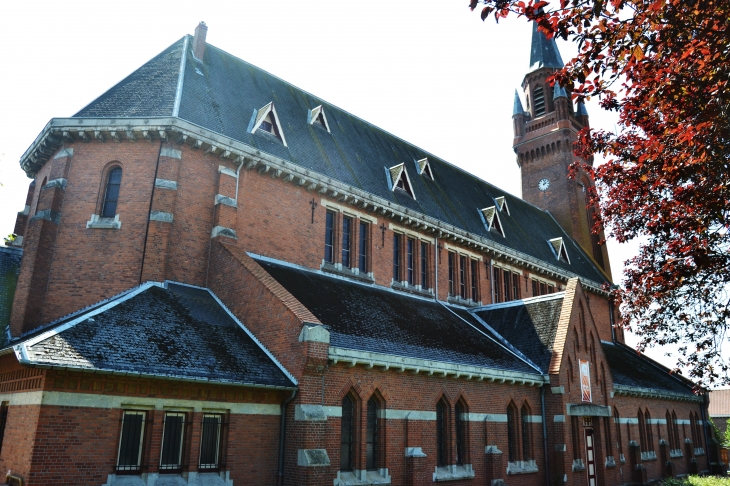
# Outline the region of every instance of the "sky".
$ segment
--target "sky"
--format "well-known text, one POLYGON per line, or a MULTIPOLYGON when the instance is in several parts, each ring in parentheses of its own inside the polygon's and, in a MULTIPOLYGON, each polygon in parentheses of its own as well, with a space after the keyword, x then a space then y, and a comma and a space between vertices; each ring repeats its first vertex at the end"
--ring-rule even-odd
MULTIPOLYGON (((531 27, 523 18, 481 21, 478 12, 470 12, 466 0, 422 0, 418 2, 318 0, 307 2, 293 0, 224 2, 214 0, 159 2, 129 0, 123 3, 79 0, 63 7, 55 1, 0 2, 2 65, 0 72, 0 199, 0 235, 11 234, 17 212, 23 209, 29 181, 17 162, 52 117, 69 117, 184 35, 193 33, 200 20, 208 25, 207 43, 217 46, 516 195, 521 196, 520 174, 512 147, 512 110, 514 95, 528 69, 531 27)), ((639 245, 607 242, 615 282, 619 282, 624 261, 635 254, 639 245)), ((590 100, 587 104, 592 127, 614 130, 616 121, 590 100)), ((570 59, 576 50, 573 44, 558 42, 564 61, 570 59)), ((647 354, 669 366, 673 362, 656 349, 647 354)))

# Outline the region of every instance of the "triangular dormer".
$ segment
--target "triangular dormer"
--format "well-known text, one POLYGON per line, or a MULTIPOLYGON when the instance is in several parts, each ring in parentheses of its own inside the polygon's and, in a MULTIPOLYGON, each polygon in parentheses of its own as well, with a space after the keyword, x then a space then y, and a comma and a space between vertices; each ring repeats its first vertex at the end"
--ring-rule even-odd
POLYGON ((283 131, 281 129, 281 125, 273 102, 271 102, 258 110, 254 110, 249 128, 249 133, 254 133, 258 130, 271 134, 282 142, 286 146, 287 146, 283 131))
POLYGON ((570 263, 564 242, 562 236, 557 238, 552 238, 549 242, 557 258, 566 262, 566 263, 570 263))
POLYGON ((327 120, 323 106, 320 105, 308 111, 308 123, 311 125, 318 125, 325 129, 329 133, 331 133, 327 120))
POLYGON ((434 181, 433 175, 428 159, 424 158, 417 161, 418 171, 419 175, 427 177, 434 181))
POLYGON ((496 206, 491 206, 480 210, 480 213, 487 228, 490 231, 494 230, 504 237, 505 236, 496 206))
POLYGON ((410 196, 415 199, 415 196, 413 192, 411 183, 405 167, 404 163, 388 168, 388 172, 390 176, 391 188, 392 191, 399 189, 403 190, 410 196))
POLYGON ((511 215, 510 214, 507 202, 505 196, 501 196, 494 199, 497 204, 498 209, 499 208, 500 212, 505 212, 507 215, 511 215))

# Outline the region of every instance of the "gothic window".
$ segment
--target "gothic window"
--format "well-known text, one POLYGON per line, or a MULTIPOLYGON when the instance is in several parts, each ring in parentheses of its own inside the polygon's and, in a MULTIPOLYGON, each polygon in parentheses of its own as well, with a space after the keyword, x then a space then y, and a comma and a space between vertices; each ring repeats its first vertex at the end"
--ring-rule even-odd
POLYGON ((667 427, 668 443, 669 441, 670 450, 674 450, 678 448, 674 438, 673 427, 674 426, 670 412, 667 409, 665 416, 667 427))
POLYGON ((380 439, 378 418, 379 404, 375 397, 371 397, 367 403, 367 419, 366 442, 366 470, 377 470, 379 465, 378 461, 380 439))
POLYGON ((456 464, 463 465, 467 463, 466 456, 466 451, 468 447, 466 430, 467 422, 465 419, 466 407, 462 400, 459 400, 456 405, 455 410, 456 440, 456 464))
POLYGON ((519 279, 520 275, 518 273, 514 273, 512 276, 512 295, 514 300, 519 300, 521 297, 521 292, 519 279))
POLYGON ((545 100, 544 91, 542 86, 536 86, 533 90, 533 98, 534 112, 534 116, 537 117, 541 116, 545 114, 545 100))
POLYGON ((420 282, 423 289, 429 289, 430 285, 428 277, 428 258, 430 253, 428 243, 422 242, 420 244, 420 282))
POLYGON ((507 302, 513 299, 511 294, 512 286, 511 278, 512 276, 511 272, 505 269, 503 273, 504 295, 504 301, 507 302))
POLYGON ((672 410, 671 423, 671 434, 673 438, 675 445, 675 449, 679 449, 681 448, 679 435, 678 424, 676 413, 672 410))
POLYGON ((499 303, 504 301, 503 296, 503 288, 501 283, 502 281, 502 269, 497 267, 493 267, 493 280, 495 303, 499 303))
POLYGON ((614 405, 614 423, 615 421, 616 434, 618 450, 619 455, 623 454, 622 444, 622 440, 620 422, 620 416, 618 410, 614 405))
POLYGON ((459 287, 460 291, 459 294, 462 299, 466 299, 466 260, 467 260, 465 256, 459 256, 459 287))
POLYGON ((648 409, 646 409, 644 415, 645 424, 646 442, 646 451, 653 451, 654 449, 653 437, 653 433, 651 425, 651 418, 648 409))
POLYGON ((436 404, 436 418, 437 440, 437 466, 442 467, 447 465, 447 419, 446 415, 448 410, 448 404, 442 399, 436 404))
POLYGON ((510 402, 507 409, 507 425, 508 447, 508 461, 513 462, 518 459, 517 428, 517 409, 513 402, 510 402))
POLYGON ((117 206, 122 175, 122 168, 117 166, 113 168, 109 171, 107 181, 101 215, 102 218, 114 218, 116 214, 117 206))
POLYGON ((177 412, 167 412, 164 417, 161 454, 159 466, 160 470, 180 470, 182 467, 182 456, 184 441, 184 432, 186 421, 186 414, 177 412))
POLYGON ((359 224, 359 229, 358 268, 361 273, 368 273, 368 258, 369 238, 370 224, 361 221, 359 224))
POLYGON ((119 471, 138 471, 141 469, 144 438, 144 432, 146 420, 146 412, 142 411, 125 411, 123 413, 119 447, 116 470, 119 471))
POLYGON ((352 396, 349 394, 343 398, 342 403, 341 432, 340 467, 340 471, 353 471, 355 432, 355 404, 352 396))
POLYGON ((351 251, 352 241, 353 219, 347 216, 342 216, 342 266, 349 268, 351 267, 351 251))
POLYGON ((335 213, 332 211, 326 211, 326 221, 325 244, 325 253, 324 258, 325 262, 330 263, 334 263, 334 235, 335 213))
POLYGON ((606 453, 607 456, 613 456, 613 446, 611 434, 610 417, 603 417, 605 441, 606 453))
POLYGON ((474 303, 479 301, 478 282, 478 261, 474 259, 471 259, 471 270, 470 274, 471 278, 471 299, 474 303))
POLYGON ((525 462, 533 459, 532 446, 532 435, 530 413, 530 409, 526 402, 522 407, 521 412, 522 443, 522 458, 525 462))

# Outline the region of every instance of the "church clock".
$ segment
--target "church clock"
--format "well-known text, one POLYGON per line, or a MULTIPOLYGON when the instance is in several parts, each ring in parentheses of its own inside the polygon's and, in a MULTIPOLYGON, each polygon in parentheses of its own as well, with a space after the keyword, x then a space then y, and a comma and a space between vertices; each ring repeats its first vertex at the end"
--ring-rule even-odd
POLYGON ((546 178, 542 178, 538 183, 538 189, 541 191, 546 191, 549 187, 550 183, 549 179, 546 178))

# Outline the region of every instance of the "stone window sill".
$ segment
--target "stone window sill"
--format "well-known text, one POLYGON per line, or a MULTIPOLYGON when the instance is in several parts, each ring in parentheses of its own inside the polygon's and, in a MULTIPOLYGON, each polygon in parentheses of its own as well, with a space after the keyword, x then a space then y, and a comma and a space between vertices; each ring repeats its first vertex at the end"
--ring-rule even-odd
POLYGON ((421 296, 430 298, 434 298, 434 294, 432 289, 422 289, 420 285, 411 285, 406 282, 402 282, 392 281, 391 288, 395 290, 406 292, 421 296))
POLYGON ((510 475, 536 473, 538 472, 538 467, 535 460, 531 460, 527 461, 520 461, 508 462, 506 474, 510 475))
POLYGON ((446 302, 458 305, 468 307, 477 307, 483 304, 480 302, 476 302, 470 299, 465 299, 458 296, 449 296, 446 302))
POLYGON ((641 452, 641 460, 644 461, 653 461, 657 460, 656 452, 652 451, 647 451, 649 452, 641 452))
POLYGON ((677 449, 675 450, 670 450, 670 458, 679 458, 683 457, 683 453, 681 449, 677 449))
POLYGON ((605 462, 605 467, 608 468, 614 468, 616 467, 616 463, 613 456, 607 456, 605 462))
POLYGON ((90 220, 86 224, 86 229, 121 229, 121 222, 118 214, 113 218, 103 218, 96 214, 92 214, 90 220))
POLYGON ((697 456, 704 456, 705 454, 704 448, 695 448, 694 451, 694 455, 697 456))
POLYGON ((342 471, 338 471, 336 479, 334 481, 334 486, 352 486, 381 485, 391 484, 391 477, 389 476, 387 468, 380 468, 382 469, 367 471, 369 470, 342 471))
POLYGON ((585 466, 583 463, 582 459, 574 459, 572 465, 572 469, 571 467, 572 472, 576 472, 585 471, 585 466))
POLYGON ((468 479, 473 479, 475 475, 471 464, 466 464, 464 465, 452 465, 441 467, 436 467, 433 476, 433 481, 437 482, 468 479))
POLYGON ((324 272, 347 277, 369 283, 374 283, 375 280, 372 272, 365 273, 361 273, 358 268, 352 268, 344 267, 339 263, 333 263, 323 262, 320 268, 324 272))

